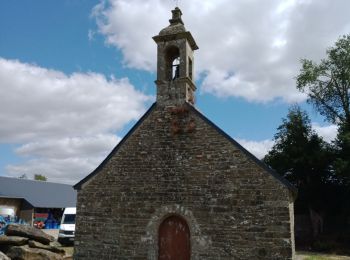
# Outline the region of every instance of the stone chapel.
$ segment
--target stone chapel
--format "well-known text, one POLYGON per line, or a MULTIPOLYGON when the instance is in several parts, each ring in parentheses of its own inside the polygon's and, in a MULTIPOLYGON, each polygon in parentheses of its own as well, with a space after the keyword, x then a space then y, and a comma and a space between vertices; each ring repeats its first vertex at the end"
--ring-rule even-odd
POLYGON ((174 8, 169 25, 153 38, 157 46, 157 78, 155 82, 157 90, 157 100, 100 165, 90 174, 74 186, 78 193, 75 245, 74 259, 147 259, 151 260, 224 259, 294 259, 294 231, 293 206, 296 190, 285 180, 251 154, 238 143, 220 129, 195 108, 194 52, 198 47, 191 33, 185 29, 180 8, 174 8))

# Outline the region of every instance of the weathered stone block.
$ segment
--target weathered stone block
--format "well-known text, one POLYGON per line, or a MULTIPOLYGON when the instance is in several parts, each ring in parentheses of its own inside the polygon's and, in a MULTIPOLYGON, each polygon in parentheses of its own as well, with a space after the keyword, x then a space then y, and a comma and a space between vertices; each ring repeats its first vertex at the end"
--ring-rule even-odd
POLYGON ((61 255, 65 255, 65 250, 62 249, 54 246, 49 245, 45 245, 39 242, 38 242, 31 240, 28 243, 29 247, 33 248, 37 248, 47 250, 61 255))
POLYGON ((24 246, 17 246, 11 247, 9 251, 7 252, 7 256, 11 258, 11 259, 22 260, 61 260, 64 258, 60 255, 46 250, 34 248, 31 248, 26 245, 24 246))
POLYGON ((28 242, 28 238, 21 237, 17 236, 9 236, 3 235, 1 236, 0 237, 0 245, 14 245, 19 246, 24 245, 28 242))
POLYGON ((0 260, 12 260, 2 252, 0 250, 0 260))
POLYGON ((5 234, 8 236, 19 236, 29 238, 35 240, 44 244, 48 244, 52 241, 54 241, 53 237, 43 232, 42 230, 29 226, 17 224, 9 224, 6 229, 5 234))

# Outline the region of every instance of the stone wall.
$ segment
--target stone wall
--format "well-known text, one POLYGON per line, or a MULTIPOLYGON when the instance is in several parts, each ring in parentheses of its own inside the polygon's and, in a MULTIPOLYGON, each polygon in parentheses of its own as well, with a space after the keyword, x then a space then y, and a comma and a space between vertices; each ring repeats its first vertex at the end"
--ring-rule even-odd
POLYGON ((223 134, 189 105, 182 107, 163 107, 157 104, 133 132, 108 158, 86 182, 82 184, 78 193, 78 201, 75 246, 75 259, 157 259, 158 245, 158 228, 163 219, 172 214, 180 215, 186 220, 190 228, 192 259, 293 259, 293 227, 292 218, 293 198, 289 189, 231 140, 223 134))

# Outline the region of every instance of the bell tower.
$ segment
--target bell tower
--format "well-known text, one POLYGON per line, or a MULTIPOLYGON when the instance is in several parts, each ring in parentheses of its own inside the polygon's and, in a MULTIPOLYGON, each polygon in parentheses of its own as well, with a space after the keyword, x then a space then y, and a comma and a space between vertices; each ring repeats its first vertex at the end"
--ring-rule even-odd
POLYGON ((190 32, 185 29, 181 16, 182 12, 177 6, 172 12, 172 17, 169 21, 170 25, 160 31, 159 35, 152 37, 157 44, 157 79, 155 82, 157 86, 157 104, 167 106, 179 105, 187 102, 193 105, 195 101, 194 97, 194 93, 196 89, 194 82, 194 75, 193 71, 194 67, 194 50, 198 50, 198 47, 190 32))

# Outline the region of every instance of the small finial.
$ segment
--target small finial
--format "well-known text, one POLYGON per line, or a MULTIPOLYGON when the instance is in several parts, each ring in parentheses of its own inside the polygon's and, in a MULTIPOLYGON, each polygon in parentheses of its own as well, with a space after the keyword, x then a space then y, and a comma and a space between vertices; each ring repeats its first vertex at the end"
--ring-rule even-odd
POLYGON ((170 24, 177 24, 179 23, 184 24, 181 17, 182 15, 182 14, 181 10, 177 7, 176 6, 174 10, 172 10, 172 19, 169 20, 170 24))

